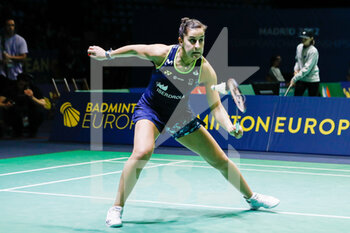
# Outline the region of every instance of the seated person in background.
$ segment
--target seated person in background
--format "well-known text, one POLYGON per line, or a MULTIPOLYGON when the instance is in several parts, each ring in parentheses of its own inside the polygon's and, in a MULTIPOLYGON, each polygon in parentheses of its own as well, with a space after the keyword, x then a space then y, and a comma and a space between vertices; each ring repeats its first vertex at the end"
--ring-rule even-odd
POLYGON ((33 84, 31 80, 31 76, 23 73, 17 76, 17 80, 14 85, 12 85, 4 92, 2 97, 0 97, 0 101, 2 105, 6 106, 4 109, 4 116, 6 124, 12 127, 13 131, 13 137, 22 137, 24 127, 25 127, 23 119, 28 118, 28 137, 35 137, 40 126, 44 120, 45 116, 45 111, 46 103, 44 98, 40 89, 33 84))
POLYGON ((281 61, 281 56, 277 55, 273 56, 272 56, 270 60, 270 67, 269 72, 267 77, 267 81, 272 82, 285 82, 285 80, 279 68, 281 61))

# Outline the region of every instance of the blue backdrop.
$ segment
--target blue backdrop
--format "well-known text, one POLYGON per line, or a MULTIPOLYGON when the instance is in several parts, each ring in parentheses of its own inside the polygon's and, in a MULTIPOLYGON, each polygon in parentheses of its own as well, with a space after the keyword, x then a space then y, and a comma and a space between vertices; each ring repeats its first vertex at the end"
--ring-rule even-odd
MULTIPOLYGON (((345 98, 297 97, 262 96, 247 96, 247 111, 239 117, 244 130, 244 137, 238 140, 228 135, 222 128, 218 128, 217 123, 209 113, 207 101, 205 95, 192 95, 190 101, 194 112, 198 114, 200 118, 206 122, 206 127, 222 147, 226 149, 231 145, 238 150, 249 150, 264 151, 310 153, 342 155, 350 155, 350 146, 349 142, 350 136, 350 102, 345 98)), ((133 144, 134 124, 131 120, 133 110, 141 94, 131 93, 127 94, 119 93, 104 93, 102 103, 95 103, 90 101, 90 93, 73 93, 61 97, 53 127, 50 139, 56 141, 67 141, 90 142, 90 132, 94 133, 93 129, 103 131, 103 142, 117 144, 133 144), (66 122, 75 117, 77 124, 72 127, 64 126, 66 122), (61 105, 65 106, 60 113, 61 105)), ((226 96, 222 96, 222 101, 232 121, 235 121, 236 113, 233 101, 226 96)), ((168 146, 181 146, 171 138, 162 144, 168 146)), ((166 133, 163 137, 167 137, 166 133)))

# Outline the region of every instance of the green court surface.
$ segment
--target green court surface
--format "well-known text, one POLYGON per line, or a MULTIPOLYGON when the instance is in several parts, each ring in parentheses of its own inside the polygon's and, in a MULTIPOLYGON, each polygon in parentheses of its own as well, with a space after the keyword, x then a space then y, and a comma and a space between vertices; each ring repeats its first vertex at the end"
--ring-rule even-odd
POLYGON ((54 233, 101 232, 258 232, 298 233, 312 232, 350 232, 350 165, 277 161, 273 160, 233 159, 254 191, 277 197, 281 200, 281 204, 273 210, 250 211, 242 196, 214 169, 204 162, 201 157, 157 154, 153 155, 140 177, 139 181, 125 206, 122 228, 107 228, 104 223, 107 211, 112 204, 116 193, 120 175, 124 164, 130 154, 117 152, 72 151, 68 152, 13 158, 0 160, 0 233, 54 233))

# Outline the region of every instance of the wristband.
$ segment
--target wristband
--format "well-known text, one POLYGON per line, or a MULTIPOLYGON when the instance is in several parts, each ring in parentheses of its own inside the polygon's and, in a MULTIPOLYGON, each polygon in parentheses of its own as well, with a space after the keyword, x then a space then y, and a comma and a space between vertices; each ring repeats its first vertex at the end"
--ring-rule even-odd
POLYGON ((105 57, 106 55, 107 60, 111 60, 112 58, 110 52, 111 54, 112 49, 110 48, 111 49, 105 52, 105 57))

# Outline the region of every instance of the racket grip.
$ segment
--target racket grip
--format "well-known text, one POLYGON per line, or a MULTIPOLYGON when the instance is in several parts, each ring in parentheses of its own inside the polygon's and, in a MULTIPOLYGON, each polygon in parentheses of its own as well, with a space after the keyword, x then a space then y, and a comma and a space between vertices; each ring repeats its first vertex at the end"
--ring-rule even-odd
POLYGON ((240 128, 240 125, 238 121, 237 121, 235 125, 235 129, 236 127, 235 132, 236 133, 238 133, 240 128))

